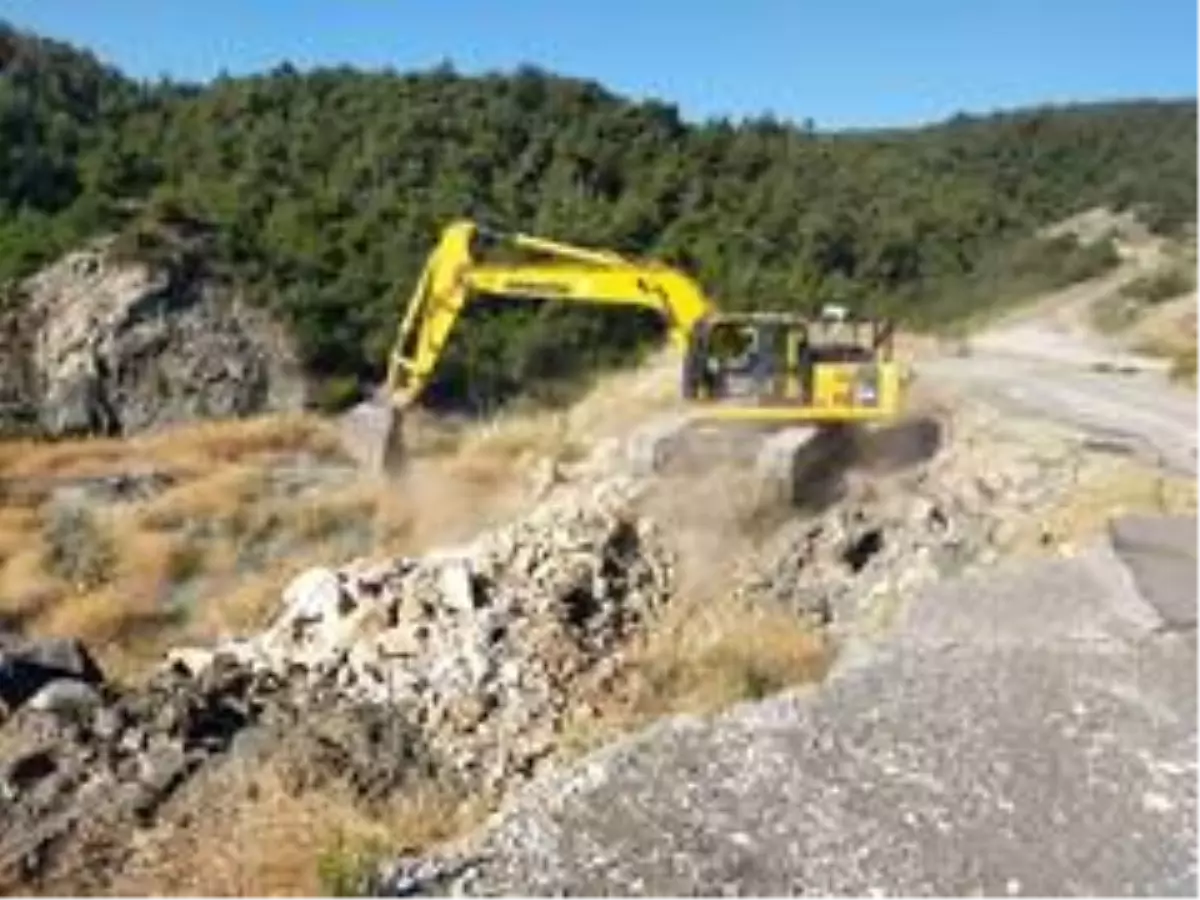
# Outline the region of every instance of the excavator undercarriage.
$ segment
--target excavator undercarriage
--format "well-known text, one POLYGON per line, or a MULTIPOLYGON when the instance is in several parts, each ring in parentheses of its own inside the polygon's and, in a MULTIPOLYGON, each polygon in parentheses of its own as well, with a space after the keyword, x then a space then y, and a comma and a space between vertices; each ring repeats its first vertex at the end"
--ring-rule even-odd
MULTIPOLYGON (((489 297, 643 308, 657 312, 666 324, 668 336, 681 353, 680 395, 683 417, 666 426, 660 439, 652 439, 642 465, 660 467, 679 457, 690 436, 733 428, 737 447, 756 446, 754 465, 768 481, 795 481, 797 455, 827 444, 834 453, 853 428, 896 418, 901 405, 899 372, 893 356, 891 323, 854 317, 839 308, 827 308, 816 316, 784 312, 728 312, 720 310, 688 275, 663 263, 632 259, 610 251, 583 248, 518 233, 497 233, 466 220, 449 224, 427 260, 402 317, 390 357, 386 387, 376 399, 354 411, 357 452, 372 465, 394 471, 404 460, 403 413, 420 398, 466 304, 489 297), (502 260, 488 259, 498 249, 502 260)), ((709 448, 721 442, 698 441, 709 448)))

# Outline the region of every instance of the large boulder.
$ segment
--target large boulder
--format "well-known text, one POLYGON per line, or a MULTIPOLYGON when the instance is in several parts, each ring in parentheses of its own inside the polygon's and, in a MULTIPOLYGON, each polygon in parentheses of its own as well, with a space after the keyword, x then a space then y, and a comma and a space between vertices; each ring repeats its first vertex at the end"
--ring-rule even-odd
POLYGON ((154 263, 115 253, 112 239, 103 239, 66 256, 19 284, 0 309, 0 334, 6 335, 0 354, 0 373, 6 376, 6 393, 0 397, 0 428, 38 431, 45 434, 129 434, 167 423, 295 409, 304 406, 306 389, 293 348, 284 331, 260 311, 241 303, 235 290, 205 269, 203 245, 154 263))

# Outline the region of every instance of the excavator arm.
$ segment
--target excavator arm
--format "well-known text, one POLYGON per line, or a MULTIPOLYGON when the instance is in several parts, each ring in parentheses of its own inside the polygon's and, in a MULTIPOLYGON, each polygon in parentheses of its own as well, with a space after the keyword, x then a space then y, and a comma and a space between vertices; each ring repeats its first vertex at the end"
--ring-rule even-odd
POLYGON ((449 224, 425 264, 403 316, 389 358, 387 390, 392 403, 401 410, 412 403, 429 382, 463 307, 476 298, 490 296, 600 305, 641 307, 661 314, 672 340, 682 349, 696 325, 717 311, 696 283, 682 272, 659 264, 634 261, 613 252, 583 248, 518 233, 495 234, 467 220, 449 224), (498 246, 547 258, 532 263, 480 262, 479 250, 498 246))

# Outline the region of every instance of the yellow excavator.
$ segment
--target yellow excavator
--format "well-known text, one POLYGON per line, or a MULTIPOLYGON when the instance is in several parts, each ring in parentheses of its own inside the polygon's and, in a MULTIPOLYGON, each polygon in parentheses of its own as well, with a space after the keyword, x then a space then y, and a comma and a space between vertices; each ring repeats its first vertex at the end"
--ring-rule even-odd
POLYGON ((682 351, 681 399, 692 418, 825 427, 890 420, 900 412, 901 379, 892 352, 891 322, 850 317, 843 309, 827 308, 818 316, 778 312, 722 312, 688 274, 660 262, 631 258, 611 251, 581 247, 520 233, 495 231, 467 219, 448 224, 426 261, 401 320, 389 360, 384 397, 386 422, 372 427, 385 433, 384 465, 390 467, 402 451, 401 424, 404 411, 413 405, 430 381, 458 319, 469 302, 490 297, 645 308, 660 314, 672 342, 682 351))

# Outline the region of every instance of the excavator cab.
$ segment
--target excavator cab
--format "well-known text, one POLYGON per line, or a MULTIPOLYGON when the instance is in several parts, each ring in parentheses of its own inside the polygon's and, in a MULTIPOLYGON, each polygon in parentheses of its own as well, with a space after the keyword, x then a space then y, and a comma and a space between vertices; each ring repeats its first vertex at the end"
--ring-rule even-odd
POLYGON ((696 325, 688 345, 683 380, 683 396, 704 415, 714 418, 772 419, 820 423, 852 422, 891 418, 899 404, 899 374, 893 358, 893 326, 890 321, 854 317, 837 308, 828 308, 818 317, 781 313, 728 313, 713 315, 696 325))

